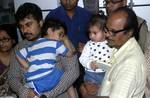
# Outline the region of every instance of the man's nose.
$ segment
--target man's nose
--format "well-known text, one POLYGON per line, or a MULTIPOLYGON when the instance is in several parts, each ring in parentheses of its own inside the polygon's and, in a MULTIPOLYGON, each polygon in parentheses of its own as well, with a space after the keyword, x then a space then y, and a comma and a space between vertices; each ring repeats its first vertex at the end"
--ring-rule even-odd
POLYGON ((28 29, 24 27, 24 28, 21 29, 22 32, 28 32, 28 29))
POLYGON ((66 2, 69 6, 71 1, 69 0, 68 0, 66 2))

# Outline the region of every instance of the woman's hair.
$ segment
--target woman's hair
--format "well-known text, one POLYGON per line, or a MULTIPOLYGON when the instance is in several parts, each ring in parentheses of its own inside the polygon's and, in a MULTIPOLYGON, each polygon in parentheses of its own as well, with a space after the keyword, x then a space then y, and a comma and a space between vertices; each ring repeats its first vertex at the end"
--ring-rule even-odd
POLYGON ((88 32, 90 28, 90 27, 95 26, 99 27, 100 30, 103 30, 107 17, 104 15, 103 11, 100 11, 99 14, 93 15, 90 20, 88 26, 88 32))
POLYGON ((42 27, 42 36, 48 35, 47 34, 48 27, 49 29, 50 27, 53 31, 58 30, 62 28, 64 29, 64 33, 66 34, 67 30, 66 25, 64 23, 57 19, 53 18, 49 18, 49 19, 45 21, 42 27))
POLYGON ((0 31, 6 31, 6 32, 9 36, 11 39, 15 40, 15 42, 13 46, 15 46, 18 42, 18 38, 16 25, 14 24, 1 24, 0 27, 0 31))

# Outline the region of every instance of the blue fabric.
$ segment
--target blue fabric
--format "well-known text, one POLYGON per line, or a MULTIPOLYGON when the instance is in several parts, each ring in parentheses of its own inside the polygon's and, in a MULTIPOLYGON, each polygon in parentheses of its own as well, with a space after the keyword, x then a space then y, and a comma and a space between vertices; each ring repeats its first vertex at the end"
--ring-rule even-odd
MULTIPOLYGON (((65 56, 69 50, 64 45, 61 41, 54 40, 43 38, 39 38, 38 40, 24 48, 23 48, 19 51, 17 51, 17 55, 22 58, 24 57, 25 60, 27 60, 30 68, 29 67, 27 74, 26 72, 25 76, 27 79, 38 74, 39 75, 45 72, 47 72, 51 70, 52 70, 55 65, 56 61, 56 57, 57 55, 61 55, 65 56), (47 66, 42 67, 40 67, 44 65, 44 64, 47 66), (24 52, 20 52, 23 50, 24 50, 24 52), (49 55, 46 54, 49 53, 49 55)), ((42 75, 39 77, 43 77, 42 75)), ((38 76, 37 78, 39 78, 38 76)))
POLYGON ((46 20, 51 17, 56 18, 62 21, 66 24, 67 28, 67 34, 69 38, 75 47, 77 47, 77 46, 79 42, 86 43, 89 39, 88 40, 88 35, 86 31, 87 31, 87 25, 89 20, 91 16, 91 13, 86 10, 83 8, 77 6, 75 10, 75 13, 73 17, 72 16, 72 20, 70 17, 68 17, 63 7, 61 6, 57 8, 50 12, 47 16, 45 20, 46 20))
MULTIPOLYGON (((36 75, 40 75, 41 73, 47 72, 54 69, 54 68, 45 68, 45 69, 44 68, 43 69, 40 69, 32 72, 27 72, 24 74, 25 75, 26 79, 30 78, 31 77, 36 75)), ((38 78, 29 81, 38 80, 38 78)), ((42 77, 45 77, 45 76, 42 76, 42 77)), ((47 75, 46 75, 47 76, 47 75)))
POLYGON ((63 75, 63 71, 55 67, 51 73, 45 76, 32 81, 34 84, 35 88, 34 89, 40 94, 44 93, 44 92, 52 90, 59 82, 62 75, 63 75))
POLYGON ((96 84, 97 85, 101 84, 105 75, 105 72, 97 73, 86 71, 85 72, 84 81, 96 84))
POLYGON ((25 60, 27 59, 18 51, 16 51, 16 55, 22 59, 25 60))

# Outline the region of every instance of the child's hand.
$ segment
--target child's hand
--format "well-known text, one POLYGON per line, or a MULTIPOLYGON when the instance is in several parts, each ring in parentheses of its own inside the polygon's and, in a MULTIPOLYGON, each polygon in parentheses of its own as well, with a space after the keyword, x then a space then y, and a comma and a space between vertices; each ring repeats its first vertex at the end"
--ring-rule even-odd
POLYGON ((67 37, 66 35, 61 35, 60 37, 60 41, 64 42, 69 39, 67 37))
POLYGON ((79 42, 78 44, 77 51, 81 53, 82 53, 82 51, 85 45, 84 43, 79 42))
POLYGON ((90 64, 92 70, 93 69, 94 71, 98 68, 97 65, 96 61, 92 61, 90 64))

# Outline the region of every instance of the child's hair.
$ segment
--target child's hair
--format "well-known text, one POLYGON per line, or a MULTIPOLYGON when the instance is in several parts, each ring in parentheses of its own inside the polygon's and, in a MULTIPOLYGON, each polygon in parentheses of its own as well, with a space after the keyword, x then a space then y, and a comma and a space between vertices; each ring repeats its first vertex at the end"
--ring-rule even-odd
POLYGON ((95 26, 99 27, 99 29, 103 30, 105 23, 107 18, 101 10, 100 13, 92 16, 89 22, 88 27, 88 32, 90 28, 90 27, 95 26))
POLYGON ((62 28, 64 29, 64 33, 66 34, 67 30, 66 25, 64 23, 57 19, 53 18, 49 18, 49 19, 45 21, 42 27, 42 37, 48 34, 47 33, 48 28, 51 28, 53 31, 58 30, 62 28))

